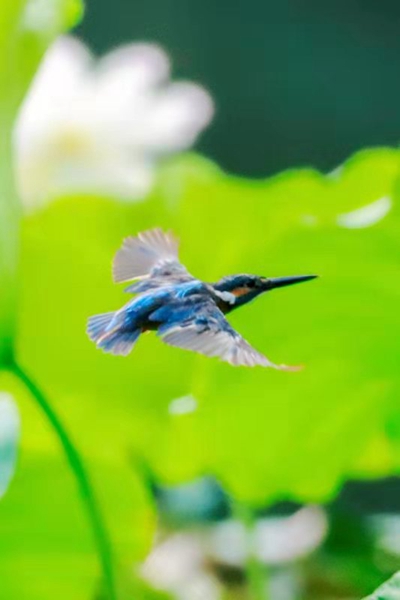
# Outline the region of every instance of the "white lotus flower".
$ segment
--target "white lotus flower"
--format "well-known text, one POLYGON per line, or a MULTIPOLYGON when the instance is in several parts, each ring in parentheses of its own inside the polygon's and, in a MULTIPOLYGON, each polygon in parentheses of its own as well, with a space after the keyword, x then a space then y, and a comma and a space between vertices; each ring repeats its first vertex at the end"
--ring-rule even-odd
POLYGON ((158 47, 151 44, 130 44, 115 50, 96 61, 85 46, 75 38, 61 37, 48 51, 22 108, 15 130, 16 167, 19 190, 25 205, 34 207, 55 196, 71 192, 99 193, 131 200, 143 198, 151 189, 155 177, 158 160, 165 155, 186 149, 194 143, 198 135, 211 120, 213 113, 213 103, 208 93, 201 86, 186 82, 171 83, 169 57, 158 47))

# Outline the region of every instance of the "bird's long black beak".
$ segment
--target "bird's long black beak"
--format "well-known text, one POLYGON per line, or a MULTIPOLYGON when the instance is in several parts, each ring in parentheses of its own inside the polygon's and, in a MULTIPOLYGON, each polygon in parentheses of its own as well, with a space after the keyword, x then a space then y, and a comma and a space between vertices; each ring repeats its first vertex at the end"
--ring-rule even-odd
POLYGON ((303 275, 299 276, 290 276, 277 278, 273 278, 265 279, 265 289, 268 290, 283 287, 300 283, 314 279, 318 277, 317 275, 303 275))

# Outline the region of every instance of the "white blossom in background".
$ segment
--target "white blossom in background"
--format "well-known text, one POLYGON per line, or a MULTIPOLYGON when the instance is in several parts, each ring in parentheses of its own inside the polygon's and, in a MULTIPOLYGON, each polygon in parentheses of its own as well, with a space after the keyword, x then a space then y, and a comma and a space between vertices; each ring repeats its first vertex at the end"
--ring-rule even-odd
POLYGON ((386 514, 380 514, 372 516, 368 520, 369 527, 374 534, 376 539, 376 544, 379 549, 398 557, 400 554, 400 516, 395 513, 388 513, 386 514))
POLYGON ((195 83, 170 81, 170 65, 167 55, 157 45, 133 43, 117 49, 96 61, 84 44, 72 37, 60 37, 47 53, 21 110, 15 131, 15 149, 17 182, 25 207, 34 208, 59 195, 78 192, 116 196, 126 200, 136 200, 145 197, 151 189, 155 179, 157 164, 160 158, 189 148, 213 117, 213 103, 209 94, 195 83))
POLYGON ((323 542, 328 530, 328 521, 324 510, 317 506, 307 506, 288 516, 264 517, 257 519, 251 531, 244 523, 233 518, 161 537, 140 569, 141 576, 156 588, 170 593, 178 600, 221 600, 223 583, 218 577, 219 567, 233 568, 245 572, 250 556, 256 559, 263 565, 274 568, 269 573, 269 583, 265 577, 265 587, 269 589, 268 597, 291 600, 297 597, 300 583, 297 579, 296 571, 291 569, 295 564, 315 550, 323 542))
POLYGON ((158 544, 147 558, 141 569, 141 576, 157 589, 169 592, 177 600, 221 600, 221 587, 215 576, 210 573, 207 568, 201 542, 195 533, 181 532, 169 536, 158 544))
POLYGON ((318 547, 326 536, 328 528, 327 518, 323 509, 317 506, 306 506, 289 516, 264 517, 257 520, 253 530, 250 534, 242 522, 232 519, 223 521, 210 530, 205 540, 208 555, 218 563, 234 567, 245 566, 249 553, 249 547, 258 560, 264 564, 271 565, 280 565, 298 560, 306 556, 318 547))

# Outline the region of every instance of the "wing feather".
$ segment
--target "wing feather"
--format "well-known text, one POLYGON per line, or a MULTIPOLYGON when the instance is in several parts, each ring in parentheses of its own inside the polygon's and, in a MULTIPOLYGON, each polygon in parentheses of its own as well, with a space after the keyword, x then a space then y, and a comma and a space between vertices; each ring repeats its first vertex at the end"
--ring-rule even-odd
POLYGON ((141 232, 135 237, 129 237, 125 239, 121 248, 116 254, 113 263, 113 279, 117 283, 145 277, 163 277, 176 276, 192 278, 185 267, 179 262, 178 253, 178 242, 170 232, 165 233, 159 228, 141 232))
POLYGON ((211 298, 200 296, 194 305, 193 298, 189 309, 193 316, 188 317, 180 323, 179 318, 182 314, 182 305, 177 311, 171 310, 169 317, 161 326, 159 334, 163 341, 170 345, 194 351, 210 357, 216 357, 235 366, 257 366, 270 367, 282 370, 297 370, 297 367, 289 367, 285 365, 276 365, 254 348, 238 333, 233 329, 211 298))

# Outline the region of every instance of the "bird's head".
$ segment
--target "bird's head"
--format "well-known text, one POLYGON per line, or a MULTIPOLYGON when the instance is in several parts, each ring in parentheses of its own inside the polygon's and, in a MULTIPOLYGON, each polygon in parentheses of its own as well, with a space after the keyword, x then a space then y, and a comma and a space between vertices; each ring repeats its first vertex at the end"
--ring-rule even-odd
POLYGON ((292 276, 276 278, 268 278, 254 275, 242 274, 224 277, 212 285, 217 292, 227 292, 232 295, 232 308, 243 305, 263 293, 274 289, 291 285, 307 281, 316 278, 316 275, 310 275, 292 276))

